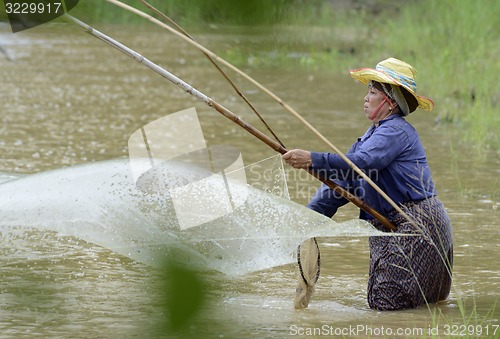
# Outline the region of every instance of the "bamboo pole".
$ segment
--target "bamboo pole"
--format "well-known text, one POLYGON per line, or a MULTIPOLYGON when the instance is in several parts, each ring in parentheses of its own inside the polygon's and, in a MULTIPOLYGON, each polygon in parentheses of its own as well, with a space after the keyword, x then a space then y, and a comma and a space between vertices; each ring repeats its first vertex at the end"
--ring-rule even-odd
MULTIPOLYGON (((128 47, 84 23, 68 14, 64 14, 65 18, 81 27, 88 33, 113 47, 162 76, 194 97, 203 102, 217 111, 227 118, 235 123, 280 154, 286 153, 287 149, 273 139, 243 120, 226 108, 174 75, 128 47)), ((322 177, 317 173, 309 169, 306 169, 310 174, 325 184, 343 197, 347 199, 374 217, 390 230, 395 231, 396 227, 382 214, 368 205, 360 199, 332 181, 322 177)))
POLYGON ((268 89, 247 74, 228 62, 218 56, 214 53, 197 42, 187 37, 166 24, 158 20, 150 15, 117 0, 105 0, 108 2, 128 11, 136 14, 169 31, 192 45, 202 51, 209 56, 215 61, 220 63, 241 75, 244 78, 269 96, 283 107, 295 117, 318 137, 336 153, 361 177, 374 189, 400 214, 412 224, 416 225, 415 221, 406 213, 368 176, 342 152, 322 134, 312 125, 288 104, 268 89))
MULTIPOLYGON (((253 105, 246 97, 237 87, 234 83, 229 77, 213 59, 206 53, 202 51, 202 52, 212 64, 221 74, 230 85, 233 89, 244 101, 256 115, 264 125, 274 138, 277 141, 284 147, 284 145, 262 116, 253 105)), ((193 41, 196 41, 192 36, 175 22, 166 15, 144 0, 139 0, 140 2, 172 24, 175 28, 187 37, 193 41)))

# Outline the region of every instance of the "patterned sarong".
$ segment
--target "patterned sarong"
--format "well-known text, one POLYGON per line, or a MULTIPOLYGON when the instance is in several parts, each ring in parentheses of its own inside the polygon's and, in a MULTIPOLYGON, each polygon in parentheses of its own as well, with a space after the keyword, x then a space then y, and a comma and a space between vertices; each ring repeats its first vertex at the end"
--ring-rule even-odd
MULTIPOLYGON (((397 226, 397 233, 403 233, 418 234, 415 236, 369 237, 370 255, 370 263, 368 287, 368 303, 371 308, 381 310, 393 310, 414 308, 426 303, 434 303, 447 298, 451 287, 451 274, 453 259, 453 247, 451 221, 441 201, 435 197, 415 202, 405 203, 403 209, 417 224, 417 228, 399 214, 393 213, 389 218, 393 224, 397 226)), ((372 224, 380 230, 387 230, 375 219, 372 224)))

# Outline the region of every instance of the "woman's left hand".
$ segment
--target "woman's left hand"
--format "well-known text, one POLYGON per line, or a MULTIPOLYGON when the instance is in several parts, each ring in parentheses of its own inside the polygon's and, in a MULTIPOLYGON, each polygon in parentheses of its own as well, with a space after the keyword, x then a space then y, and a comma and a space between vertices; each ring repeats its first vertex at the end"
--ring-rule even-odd
POLYGON ((285 153, 282 157, 285 161, 288 164, 295 168, 300 169, 306 169, 312 166, 311 152, 300 149, 293 149, 285 153))

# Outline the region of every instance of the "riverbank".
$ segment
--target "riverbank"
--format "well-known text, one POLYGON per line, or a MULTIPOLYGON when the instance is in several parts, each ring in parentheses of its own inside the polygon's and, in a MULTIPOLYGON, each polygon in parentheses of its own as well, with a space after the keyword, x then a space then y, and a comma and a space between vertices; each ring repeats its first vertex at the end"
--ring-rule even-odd
MULTIPOLYGON (((263 43, 256 34, 257 44, 244 45, 236 44, 215 52, 240 67, 301 67, 343 72, 347 69, 362 66, 373 67, 379 61, 392 55, 413 64, 418 71, 419 92, 434 99, 436 123, 462 129, 464 143, 471 144, 479 151, 486 148, 499 149, 500 117, 495 112, 498 108, 500 97, 496 76, 500 68, 497 56, 499 52, 499 26, 495 24, 500 10, 500 2, 492 0, 484 0, 479 3, 465 0, 445 0, 441 1, 425 0, 399 3, 383 0, 347 1, 270 1, 257 0, 242 2, 218 0, 203 1, 166 1, 155 5, 192 31, 212 31, 220 33, 224 30, 234 30, 261 31, 268 41, 263 43)), ((79 4, 74 12, 91 21, 136 24, 147 22, 105 2, 86 1, 79 4)), ((127 1, 135 6, 147 10, 140 3, 127 1)))

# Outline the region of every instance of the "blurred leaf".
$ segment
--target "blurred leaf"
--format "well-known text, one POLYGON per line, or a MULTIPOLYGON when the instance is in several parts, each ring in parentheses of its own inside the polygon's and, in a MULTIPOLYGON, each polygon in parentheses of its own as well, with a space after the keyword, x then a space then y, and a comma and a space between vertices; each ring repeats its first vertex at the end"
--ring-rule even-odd
POLYGON ((166 307, 168 323, 168 328, 173 331, 178 331, 188 327, 202 308, 206 298, 206 288, 205 283, 195 271, 187 267, 174 263, 169 262, 166 266, 166 288, 167 300, 166 307))

